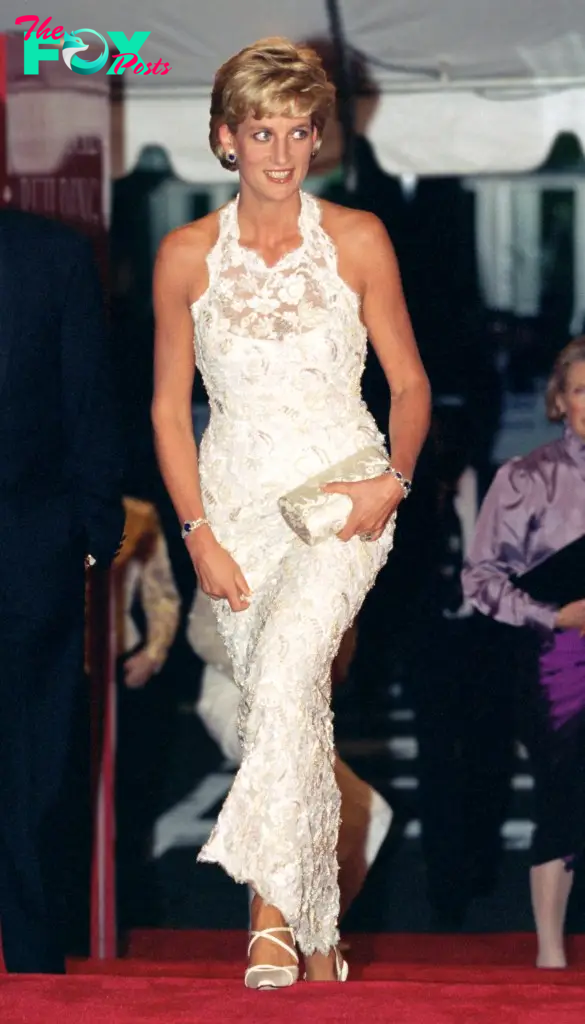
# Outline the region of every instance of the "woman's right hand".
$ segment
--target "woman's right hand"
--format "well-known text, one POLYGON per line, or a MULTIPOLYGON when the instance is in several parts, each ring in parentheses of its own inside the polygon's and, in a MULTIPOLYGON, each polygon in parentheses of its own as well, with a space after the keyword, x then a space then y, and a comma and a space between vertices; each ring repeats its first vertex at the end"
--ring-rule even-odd
POLYGON ((581 599, 570 603, 561 608, 557 614, 555 625, 559 629, 580 629, 581 635, 585 635, 585 599, 581 599))
POLYGON ((248 609, 252 593, 239 566, 229 553, 224 549, 205 526, 188 537, 186 542, 202 591, 213 599, 226 599, 234 613, 248 609))

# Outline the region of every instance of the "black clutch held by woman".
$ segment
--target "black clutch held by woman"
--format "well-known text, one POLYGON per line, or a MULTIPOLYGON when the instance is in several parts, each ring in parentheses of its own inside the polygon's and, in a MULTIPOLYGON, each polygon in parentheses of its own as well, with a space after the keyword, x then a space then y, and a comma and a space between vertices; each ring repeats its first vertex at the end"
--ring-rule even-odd
POLYGON ((529 571, 513 578, 514 584, 536 601, 561 607, 569 603, 585 598, 585 535, 583 535, 553 554, 529 571))

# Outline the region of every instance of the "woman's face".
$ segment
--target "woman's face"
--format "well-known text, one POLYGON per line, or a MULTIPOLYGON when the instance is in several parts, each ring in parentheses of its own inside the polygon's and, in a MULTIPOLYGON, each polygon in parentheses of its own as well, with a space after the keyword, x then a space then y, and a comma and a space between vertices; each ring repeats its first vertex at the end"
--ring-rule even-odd
POLYGON ((567 374, 565 390, 559 398, 559 406, 567 423, 578 436, 585 440, 585 361, 579 361, 569 367, 567 374))
POLYGON ((240 177, 252 189, 264 198, 276 200, 289 198, 300 187, 307 174, 316 137, 316 131, 312 126, 310 116, 289 117, 277 116, 258 120, 249 115, 232 135, 226 125, 220 129, 220 140, 226 151, 234 151, 237 157, 240 177))

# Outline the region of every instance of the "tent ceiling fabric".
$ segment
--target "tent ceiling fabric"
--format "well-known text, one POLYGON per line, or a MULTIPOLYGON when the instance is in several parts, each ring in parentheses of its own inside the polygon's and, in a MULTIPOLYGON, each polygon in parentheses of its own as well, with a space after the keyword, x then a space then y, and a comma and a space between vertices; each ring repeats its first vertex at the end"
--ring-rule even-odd
MULTIPOLYGON (((404 68, 416 78, 446 68, 454 77, 477 78, 541 74, 585 74, 585 5, 582 0, 366 0, 339 0, 339 8, 346 36, 353 47, 376 62, 382 80, 394 77, 380 66, 404 68)), ((166 86, 208 86, 218 65, 238 49, 260 37, 277 33, 295 39, 327 36, 329 31, 325 0, 295 0, 294 4, 281 0, 214 0, 207 2, 188 0, 99 0, 55 0, 50 6, 54 25, 63 24, 70 32, 87 25, 101 32, 119 28, 129 35, 138 29, 152 32, 142 51, 149 59, 169 61, 173 69, 166 86)), ((0 27, 3 31, 14 28, 14 19, 28 11, 22 0, 3 0, 0 27)), ((148 87, 160 91, 164 81, 153 79, 148 87)), ((135 77, 133 84, 144 86, 148 80, 135 77)))
MULTIPOLYGON (((585 0, 430 0, 338 0, 347 42, 366 59, 381 96, 368 133, 384 168, 395 173, 467 173, 529 169, 541 163, 559 131, 574 131, 585 147, 585 0), (560 79, 571 91, 554 89, 560 79), (513 83, 526 83, 522 92, 513 83)), ((140 52, 149 60, 167 60, 173 69, 168 76, 145 78, 126 73, 126 166, 132 167, 143 145, 156 142, 167 147, 178 175, 203 182, 226 181, 226 174, 207 150, 208 95, 214 71, 233 52, 262 35, 281 34, 294 38, 327 38, 329 31, 325 0, 295 0, 294 4, 269 0, 216 0, 205 4, 199 0, 113 0, 53 0, 53 25, 64 24, 69 32, 87 26, 105 34, 110 29, 124 31, 128 37, 140 29, 152 33, 140 52)), ((15 18, 27 11, 21 0, 4 0, 0 14, 0 31, 13 30, 15 18)))

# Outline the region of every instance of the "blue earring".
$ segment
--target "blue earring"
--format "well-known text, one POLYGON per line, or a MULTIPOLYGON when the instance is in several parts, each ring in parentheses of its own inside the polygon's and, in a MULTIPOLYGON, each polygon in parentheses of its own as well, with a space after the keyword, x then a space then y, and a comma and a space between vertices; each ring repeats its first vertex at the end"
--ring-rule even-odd
POLYGON ((234 164, 236 163, 236 154, 232 151, 230 151, 227 155, 227 159, 229 163, 233 165, 234 164))

